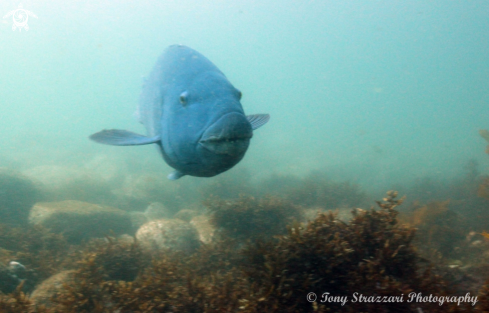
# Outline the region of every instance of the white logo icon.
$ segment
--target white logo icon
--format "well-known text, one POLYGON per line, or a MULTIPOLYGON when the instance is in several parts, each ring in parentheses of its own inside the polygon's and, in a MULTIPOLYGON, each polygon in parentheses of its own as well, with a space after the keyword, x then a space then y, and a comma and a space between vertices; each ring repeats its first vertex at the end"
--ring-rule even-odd
POLYGON ((3 18, 5 19, 12 15, 13 24, 12 26, 12 30, 15 31, 18 27, 20 32, 24 27, 27 32, 29 29, 29 27, 27 23, 28 21, 28 17, 31 16, 35 18, 37 18, 37 16, 33 13, 29 11, 23 9, 22 3, 21 5, 20 3, 18 9, 10 11, 10 12, 6 14, 3 18))

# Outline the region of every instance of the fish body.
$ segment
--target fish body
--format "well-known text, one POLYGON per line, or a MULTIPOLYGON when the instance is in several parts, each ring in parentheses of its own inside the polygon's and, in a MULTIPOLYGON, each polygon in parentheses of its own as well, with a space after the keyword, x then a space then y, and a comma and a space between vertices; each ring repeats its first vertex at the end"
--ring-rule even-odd
POLYGON ((221 71, 203 55, 188 47, 181 45, 172 45, 159 58, 143 87, 136 116, 146 129, 146 136, 123 130, 104 130, 89 137, 96 142, 112 145, 130 145, 157 144, 164 160, 177 171, 169 175, 169 179, 177 179, 185 175, 204 177, 215 176, 233 167, 243 158, 248 148, 254 130, 268 122, 269 114, 261 114, 246 116, 240 103, 241 92, 233 86, 221 71))

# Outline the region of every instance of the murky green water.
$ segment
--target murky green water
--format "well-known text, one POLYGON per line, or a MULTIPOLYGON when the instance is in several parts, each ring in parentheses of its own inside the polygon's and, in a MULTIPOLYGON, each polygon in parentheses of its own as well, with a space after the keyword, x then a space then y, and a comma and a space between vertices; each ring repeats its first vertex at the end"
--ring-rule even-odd
MULTIPOLYGON (((151 147, 124 148, 101 146, 88 141, 88 135, 104 128, 119 128, 142 132, 143 128, 133 118, 144 76, 148 74, 158 56, 169 45, 179 43, 192 47, 211 59, 244 94, 242 102, 246 113, 270 113, 272 118, 269 124, 257 131, 245 159, 226 175, 232 175, 241 169, 248 169, 253 177, 265 178, 275 173, 301 176, 312 170, 323 169, 335 179, 351 180, 370 190, 387 190, 397 183, 403 184, 424 176, 443 178, 458 176, 469 159, 477 160, 481 171, 487 171, 489 159, 484 152, 485 142, 477 133, 479 129, 489 128, 488 100, 489 54, 489 5, 486 1, 411 2, 391 1, 137 1, 23 1, 23 8, 37 15, 28 19, 29 30, 13 30, 11 17, 3 19, 0 29, 0 74, 1 116, 0 165, 23 170, 45 164, 79 165, 101 154, 129 158, 129 171, 152 170, 166 176, 170 169, 151 147)), ((1 1, 0 16, 18 8, 19 1, 1 1)))

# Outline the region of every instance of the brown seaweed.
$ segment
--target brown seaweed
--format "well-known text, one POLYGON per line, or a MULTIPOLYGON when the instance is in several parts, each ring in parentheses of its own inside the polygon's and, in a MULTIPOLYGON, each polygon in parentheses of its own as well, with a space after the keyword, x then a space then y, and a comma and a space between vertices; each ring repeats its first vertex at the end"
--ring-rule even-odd
MULTIPOLYGON (((403 199, 397 199, 397 192, 389 192, 385 198, 377 203, 378 209, 355 209, 349 222, 340 221, 335 213, 319 213, 316 218, 307 224, 285 219, 289 224, 284 233, 272 237, 260 236, 263 225, 253 229, 255 233, 237 232, 235 236, 218 238, 210 244, 204 245, 194 254, 186 254, 176 251, 166 250, 143 253, 135 241, 108 237, 104 240, 93 240, 65 257, 65 267, 74 267, 74 279, 65 282, 63 288, 52 297, 52 303, 46 308, 36 308, 20 291, 0 297, 0 308, 6 308, 4 312, 118 312, 122 313, 145 312, 364 312, 484 312, 488 302, 487 284, 482 287, 479 294, 479 305, 445 303, 441 306, 436 302, 387 303, 373 302, 349 302, 344 305, 333 302, 307 301, 307 293, 314 292, 320 296, 326 291, 335 296, 347 296, 351 300, 354 292, 369 296, 406 296, 411 292, 441 296, 458 295, 457 282, 452 275, 440 275, 441 270, 420 256, 415 246, 416 229, 411 225, 399 223, 397 207, 402 204, 403 199), (255 238, 244 242, 244 238, 255 238)), ((276 199, 258 199, 243 197, 235 201, 211 203, 215 212, 236 213, 248 218, 261 210, 274 212, 281 208, 287 211, 288 202, 276 199)))

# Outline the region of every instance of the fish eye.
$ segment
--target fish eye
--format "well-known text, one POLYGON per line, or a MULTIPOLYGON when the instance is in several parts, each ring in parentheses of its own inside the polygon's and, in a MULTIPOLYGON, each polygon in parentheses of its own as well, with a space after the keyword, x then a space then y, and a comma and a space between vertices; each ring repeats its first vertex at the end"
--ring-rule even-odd
POLYGON ((242 92, 238 90, 238 97, 240 101, 242 97, 242 92))
POLYGON ((182 105, 186 105, 187 103, 188 92, 186 91, 185 91, 181 93, 179 97, 179 100, 182 105))

